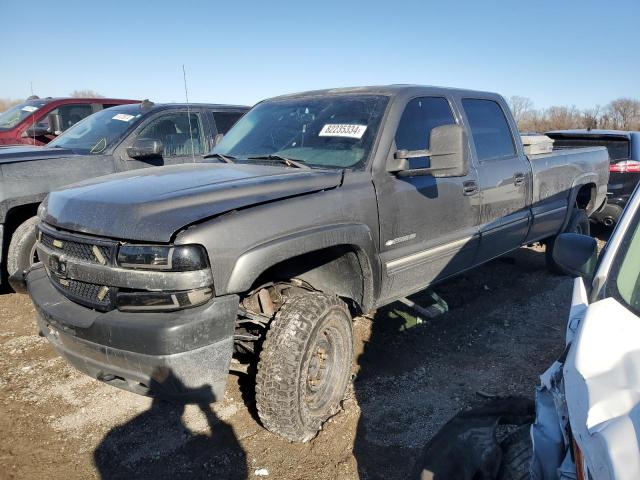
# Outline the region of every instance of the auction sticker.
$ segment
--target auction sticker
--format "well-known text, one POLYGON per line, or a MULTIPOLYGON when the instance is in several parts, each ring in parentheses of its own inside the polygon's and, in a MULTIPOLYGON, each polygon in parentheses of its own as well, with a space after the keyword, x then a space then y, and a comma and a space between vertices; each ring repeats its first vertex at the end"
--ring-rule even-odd
POLYGON ((367 125, 347 124, 325 124, 318 135, 323 137, 341 137, 361 139, 367 129, 367 125))
POLYGON ((118 114, 113 117, 112 118, 112 119, 127 122, 136 117, 134 115, 124 114, 118 114))
POLYGON ((39 107, 32 106, 26 106, 22 108, 23 111, 30 112, 34 112, 39 109, 37 108, 39 107))

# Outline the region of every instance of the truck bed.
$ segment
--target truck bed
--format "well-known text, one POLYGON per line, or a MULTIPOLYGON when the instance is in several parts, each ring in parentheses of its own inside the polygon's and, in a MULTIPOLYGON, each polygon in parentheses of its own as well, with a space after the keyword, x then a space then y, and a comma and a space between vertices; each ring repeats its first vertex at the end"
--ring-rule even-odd
POLYGON ((567 198, 573 186, 580 179, 591 177, 598 189, 596 199, 587 211, 588 215, 602 205, 606 197, 606 188, 609 171, 609 156, 606 147, 589 147, 587 148, 561 149, 548 153, 528 156, 533 176, 533 188, 531 194, 531 204, 535 214, 537 209, 542 208, 546 211, 566 205, 567 198))

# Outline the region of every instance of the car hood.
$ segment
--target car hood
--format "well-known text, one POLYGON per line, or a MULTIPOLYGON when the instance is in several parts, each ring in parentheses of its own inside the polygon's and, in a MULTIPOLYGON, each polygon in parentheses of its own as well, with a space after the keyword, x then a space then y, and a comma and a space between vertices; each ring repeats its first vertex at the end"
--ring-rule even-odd
POLYGON ((7 146, 0 148, 0 164, 23 162, 27 161, 49 159, 67 157, 76 155, 72 150, 60 148, 54 148, 31 146, 7 146))
POLYGON ((175 233, 188 225, 229 211, 298 195, 334 188, 342 182, 342 172, 338 170, 295 169, 286 167, 242 164, 205 164, 201 163, 143 169, 109 176, 83 182, 60 191, 52 192, 47 198, 44 219, 47 223, 64 229, 123 240, 162 242, 169 242, 175 233))

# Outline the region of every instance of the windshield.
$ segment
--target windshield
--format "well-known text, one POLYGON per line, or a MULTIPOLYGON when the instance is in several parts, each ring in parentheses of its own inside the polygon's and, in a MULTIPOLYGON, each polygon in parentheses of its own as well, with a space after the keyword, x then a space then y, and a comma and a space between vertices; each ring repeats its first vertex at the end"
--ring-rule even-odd
POLYGON ((115 107, 100 111, 87 117, 70 128, 47 145, 50 147, 67 148, 82 154, 99 154, 103 152, 121 137, 137 120, 141 116, 139 104, 132 104, 115 107))
POLYGON ((38 110, 49 102, 49 100, 29 100, 14 106, 2 113, 0 113, 0 128, 5 130, 10 129, 19 124, 24 119, 38 110))
MULTIPOLYGON (((607 288, 608 294, 624 304, 628 308, 637 315, 640 315, 640 216, 637 212, 633 212, 634 216, 633 223, 627 232, 615 257, 607 283, 607 288)), ((633 213, 629 211, 625 214, 629 215, 633 213)))
POLYGON ((251 160, 251 157, 266 157, 275 155, 299 161, 311 166, 337 168, 357 168, 365 164, 371 149, 383 114, 388 101, 388 97, 369 95, 346 94, 342 95, 300 97, 292 99, 266 101, 259 104, 237 122, 212 152, 247 161, 266 161, 257 159, 251 160))

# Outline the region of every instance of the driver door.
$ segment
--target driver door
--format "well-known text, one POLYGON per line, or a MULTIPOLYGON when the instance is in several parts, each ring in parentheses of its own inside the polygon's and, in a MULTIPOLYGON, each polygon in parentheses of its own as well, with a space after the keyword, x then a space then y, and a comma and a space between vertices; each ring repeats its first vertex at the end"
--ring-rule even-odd
MULTIPOLYGON (((383 270, 383 299, 390 300, 421 290, 430 284, 471 266, 478 245, 479 200, 476 169, 470 163, 468 175, 461 177, 437 178, 431 175, 399 176, 385 171, 374 180, 377 192, 380 223, 380 245, 383 270)), ((390 154, 398 150, 421 150, 429 148, 429 137, 432 129, 439 126, 458 123, 449 99, 442 97, 421 97, 410 100, 406 105, 395 134, 395 146, 390 154)), ((430 162, 428 157, 410 159, 410 169, 429 168, 430 162)))

